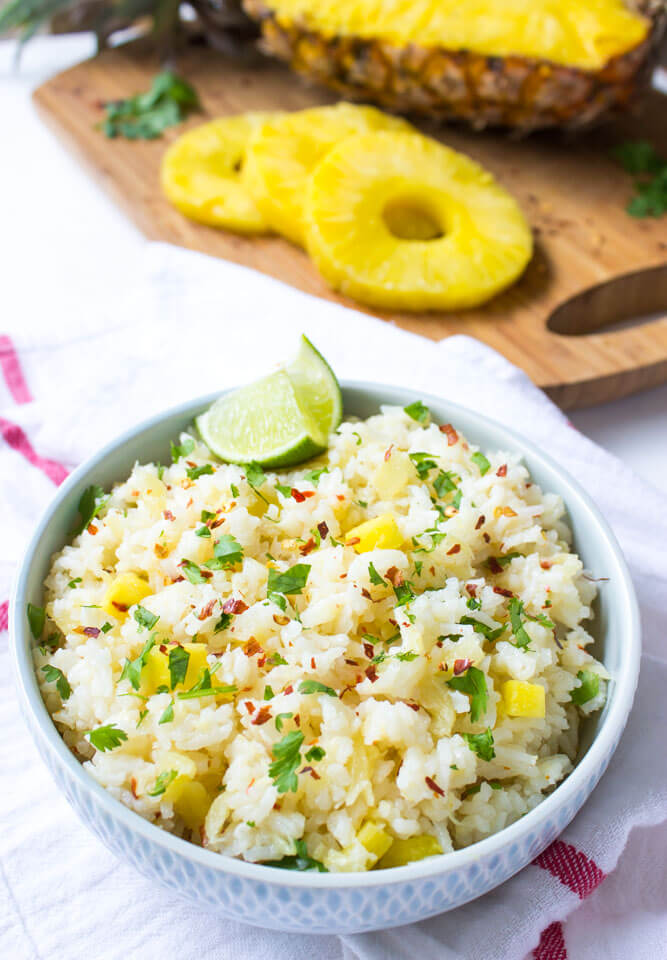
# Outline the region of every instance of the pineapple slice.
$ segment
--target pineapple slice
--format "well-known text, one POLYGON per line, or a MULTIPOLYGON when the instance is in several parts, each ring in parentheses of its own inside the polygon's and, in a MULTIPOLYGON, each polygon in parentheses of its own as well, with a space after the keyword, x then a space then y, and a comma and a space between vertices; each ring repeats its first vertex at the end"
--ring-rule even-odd
POLYGON ((518 278, 532 256, 532 233, 517 203, 484 169, 465 156, 416 133, 376 131, 345 139, 328 153, 311 176, 307 200, 308 224, 308 250, 326 280, 337 290, 374 307, 414 311, 462 309, 484 303, 518 278))
POLYGON ((375 129, 406 130, 412 129, 407 122, 383 113, 375 108, 339 103, 334 106, 317 108, 277 116, 266 121, 252 138, 246 157, 245 181, 259 209, 270 226, 298 245, 305 246, 304 219, 304 201, 308 179, 313 169, 330 148, 346 137, 375 129))
POLYGON ((163 190, 168 200, 187 217, 208 225, 251 234, 267 232, 269 228, 244 184, 244 169, 247 146, 253 132, 266 120, 276 115, 268 113, 247 113, 239 116, 224 117, 191 129, 176 140, 164 154, 161 169, 161 181, 163 190))
POLYGON ((501 685, 502 704, 507 715, 512 717, 535 718, 545 718, 545 688, 541 685, 519 680, 508 680, 501 685))
POLYGON ((102 604, 103 611, 119 620, 124 620, 127 616, 128 609, 133 605, 139 603, 153 592, 148 582, 133 572, 127 572, 120 575, 113 580, 106 591, 102 604))

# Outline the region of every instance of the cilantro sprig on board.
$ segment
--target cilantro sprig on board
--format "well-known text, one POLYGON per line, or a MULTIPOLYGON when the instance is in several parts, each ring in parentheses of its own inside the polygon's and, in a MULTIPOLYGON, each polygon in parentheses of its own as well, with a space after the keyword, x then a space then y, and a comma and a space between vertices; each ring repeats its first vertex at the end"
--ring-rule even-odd
POLYGON ((105 118, 101 126, 105 135, 110 138, 121 136, 130 140, 150 140, 160 137, 166 128, 180 123, 192 112, 200 108, 199 99, 193 87, 183 79, 171 71, 166 70, 157 74, 153 80, 149 91, 135 95, 123 100, 111 101, 105 104, 105 118))

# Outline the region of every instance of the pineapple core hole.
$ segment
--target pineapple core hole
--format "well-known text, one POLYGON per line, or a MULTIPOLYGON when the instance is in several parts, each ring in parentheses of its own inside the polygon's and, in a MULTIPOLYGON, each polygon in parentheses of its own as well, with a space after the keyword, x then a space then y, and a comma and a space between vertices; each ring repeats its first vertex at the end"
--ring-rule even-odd
POLYGON ((386 225, 392 235, 400 239, 416 241, 428 241, 441 238, 445 233, 436 213, 421 199, 401 198, 390 202, 384 209, 383 218, 386 225))

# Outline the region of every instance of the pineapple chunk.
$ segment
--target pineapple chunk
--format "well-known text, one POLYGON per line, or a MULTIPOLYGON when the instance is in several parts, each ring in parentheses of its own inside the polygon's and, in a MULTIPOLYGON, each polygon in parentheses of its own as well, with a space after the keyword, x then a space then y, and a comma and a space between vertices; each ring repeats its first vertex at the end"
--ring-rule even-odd
POLYGON ((384 869, 401 866, 432 856, 437 855, 443 852, 438 840, 434 836, 422 835, 404 839, 398 839, 394 841, 390 849, 382 856, 377 865, 378 869, 384 869))
POLYGON ((195 781, 197 769, 193 760, 186 755, 170 750, 161 759, 161 765, 166 770, 176 771, 177 776, 167 787, 164 793, 164 800, 173 804, 174 810, 190 829, 196 829, 203 823, 212 801, 211 797, 203 784, 195 781))
POLYGON ((372 477, 372 484, 382 499, 389 499, 397 495, 414 477, 414 467, 407 454, 400 451, 393 452, 388 460, 384 461, 372 477))
POLYGON ((536 718, 545 718, 545 690, 543 686, 524 681, 508 680, 502 684, 502 702, 507 715, 515 717, 536 718))
POLYGON ((372 821, 367 821, 360 829, 357 835, 357 839, 372 856, 374 863, 384 856, 391 847, 394 842, 392 837, 381 827, 376 823, 372 821))
POLYGON ((403 543, 403 539, 393 514, 384 514, 376 518, 364 522, 348 531, 345 538, 345 544, 353 546, 356 552, 361 554, 376 549, 398 549, 403 543))
POLYGON ((122 620, 126 618, 129 607, 138 603, 153 592, 147 581, 143 579, 135 573, 129 572, 117 576, 107 589, 102 605, 105 612, 117 619, 122 620))
MULTIPOLYGON (((146 657, 142 671, 140 693, 145 696, 152 696, 161 685, 171 689, 169 666, 169 651, 177 645, 172 642, 151 648, 146 657), (161 652, 164 647, 166 652, 161 652)), ((178 690, 188 689, 198 680, 203 670, 207 665, 207 648, 205 644, 199 643, 185 643, 181 645, 190 655, 184 682, 178 682, 173 689, 178 690)))

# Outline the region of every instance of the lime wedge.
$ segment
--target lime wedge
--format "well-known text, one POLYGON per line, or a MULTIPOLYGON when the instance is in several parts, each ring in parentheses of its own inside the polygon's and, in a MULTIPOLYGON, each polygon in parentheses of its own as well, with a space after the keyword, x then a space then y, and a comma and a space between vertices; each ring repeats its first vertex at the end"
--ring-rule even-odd
POLYGON ((281 467, 292 466, 325 451, 330 432, 337 427, 342 415, 342 403, 339 386, 331 369, 307 339, 303 336, 298 356, 288 367, 222 397, 197 419, 196 424, 202 438, 212 452, 225 461, 239 463, 256 462, 265 467, 281 467))

